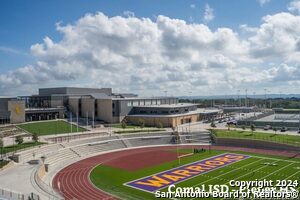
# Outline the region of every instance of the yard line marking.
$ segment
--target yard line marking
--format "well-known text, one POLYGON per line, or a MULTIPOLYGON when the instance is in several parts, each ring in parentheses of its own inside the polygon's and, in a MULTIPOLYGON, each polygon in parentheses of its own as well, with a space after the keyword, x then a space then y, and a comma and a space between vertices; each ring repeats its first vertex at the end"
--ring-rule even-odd
MULTIPOLYGON (((256 161, 248 164, 247 165, 243 165, 242 167, 237 168, 233 170, 231 170, 225 173, 215 177, 207 180, 198 184, 191 186, 193 187, 203 184, 212 180, 220 177, 227 174, 235 171, 250 165, 258 162, 263 160, 265 159, 260 159, 256 161)), ((192 200, 196 198, 194 198, 189 199, 192 200)))
POLYGON ((252 157, 261 158, 274 160, 281 161, 290 162, 295 163, 299 163, 300 165, 300 162, 298 161, 294 161, 281 159, 277 158, 273 158, 261 156, 249 155, 252 157))
POLYGON ((300 171, 298 171, 288 177, 284 179, 287 180, 291 177, 295 175, 300 172, 300 171))
MULTIPOLYGON (((266 167, 268 167, 268 165, 264 166, 263 166, 255 170, 245 174, 244 175, 239 177, 239 179, 245 176, 247 176, 247 175, 257 171, 266 167)), ((274 163, 281 161, 285 161, 283 160, 279 160, 275 162, 274 163)), ((225 182, 226 186, 229 182, 229 181, 226 183, 225 182)), ((220 199, 222 200, 225 198, 220 199)), ((297 173, 298 173, 298 172, 297 171, 297 173)))
POLYGON ((285 168, 286 168, 291 165, 295 163, 291 163, 287 165, 279 169, 278 169, 271 173, 261 178, 260 180, 265 178, 285 168))

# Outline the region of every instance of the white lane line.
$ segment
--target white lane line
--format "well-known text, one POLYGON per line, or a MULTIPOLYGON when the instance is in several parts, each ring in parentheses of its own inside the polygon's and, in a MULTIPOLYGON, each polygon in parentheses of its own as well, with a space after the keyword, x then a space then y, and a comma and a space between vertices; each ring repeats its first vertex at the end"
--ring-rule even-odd
POLYGON ((281 170, 286 168, 295 163, 291 163, 281 168, 276 170, 269 174, 261 178, 260 180, 265 178, 279 171, 281 171, 281 170))

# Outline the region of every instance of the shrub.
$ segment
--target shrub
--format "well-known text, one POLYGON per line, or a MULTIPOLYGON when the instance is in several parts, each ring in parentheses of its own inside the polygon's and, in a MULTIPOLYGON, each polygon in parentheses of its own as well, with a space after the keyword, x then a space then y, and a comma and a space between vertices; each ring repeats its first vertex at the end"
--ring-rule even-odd
POLYGON ((210 126, 214 128, 216 127, 215 123, 213 122, 211 122, 210 126))
POLYGON ((159 121, 156 125, 156 127, 160 129, 163 128, 163 124, 160 122, 159 121))
POLYGON ((32 139, 36 144, 39 140, 39 138, 37 133, 33 133, 32 138, 32 139))
POLYGON ((144 128, 145 124, 145 122, 142 118, 141 120, 140 118, 139 123, 140 128, 144 128))
POLYGON ((121 122, 121 126, 124 130, 127 126, 127 124, 125 120, 124 120, 121 122))
POLYGON ((17 144, 22 144, 24 141, 22 136, 16 136, 15 141, 17 144))

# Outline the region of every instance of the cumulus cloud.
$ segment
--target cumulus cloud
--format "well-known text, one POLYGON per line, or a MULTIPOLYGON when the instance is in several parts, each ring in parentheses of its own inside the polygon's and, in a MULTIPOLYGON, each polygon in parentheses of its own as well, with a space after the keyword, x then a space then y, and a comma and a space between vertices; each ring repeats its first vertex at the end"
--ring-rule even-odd
MULTIPOLYGON (((102 13, 86 15, 72 24, 63 25, 58 23, 56 29, 62 34, 62 39, 57 42, 46 36, 42 42, 31 46, 31 54, 37 59, 36 63, 0 75, 0 92, 3 93, 16 88, 20 89, 37 88, 43 85, 51 86, 66 85, 81 82, 81 85, 116 88, 120 91, 129 91, 139 93, 143 95, 158 94, 165 90, 172 91, 168 94, 184 94, 188 87, 198 92, 205 92, 211 90, 222 92, 237 88, 254 86, 258 88, 274 82, 286 81, 280 75, 285 76, 295 83, 294 87, 299 86, 299 66, 291 64, 299 60, 300 45, 299 34, 299 17, 288 13, 281 13, 264 17, 262 24, 258 27, 251 27, 251 37, 241 39, 238 33, 228 28, 218 28, 212 31, 206 24, 188 24, 185 20, 174 19, 164 16, 158 16, 155 21, 148 18, 126 17, 119 16, 109 17, 102 13), (268 67, 266 59, 279 64, 268 67)), ((249 28, 247 25, 242 28, 249 28)))
POLYGON ((190 8, 194 9, 195 7, 196 9, 196 5, 194 4, 190 4, 190 8))
POLYGON ((270 2, 272 0, 258 0, 259 3, 261 7, 270 2))
POLYGON ((131 11, 126 10, 126 11, 123 12, 123 15, 127 17, 135 17, 135 13, 131 11))
POLYGON ((296 12, 300 13, 300 0, 295 0, 291 1, 288 5, 288 10, 292 12, 296 12))
POLYGON ((293 15, 289 13, 279 13, 274 15, 268 15, 262 18, 263 22, 257 29, 254 36, 250 37, 249 40, 251 43, 251 52, 253 57, 269 58, 273 59, 276 58, 280 58, 285 61, 293 61, 294 54, 299 52, 300 30, 300 16, 293 15))
POLYGON ((211 21, 215 18, 214 13, 214 9, 209 6, 209 4, 206 4, 205 7, 203 19, 204 22, 207 23, 211 21))

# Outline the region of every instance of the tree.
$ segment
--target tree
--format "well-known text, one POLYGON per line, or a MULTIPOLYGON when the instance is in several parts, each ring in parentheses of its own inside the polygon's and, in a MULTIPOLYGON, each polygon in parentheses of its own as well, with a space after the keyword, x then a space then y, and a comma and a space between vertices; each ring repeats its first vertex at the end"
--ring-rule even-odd
POLYGON ((139 123, 140 128, 144 128, 145 124, 145 122, 142 118, 141 120, 140 118, 139 123))
POLYGON ((37 133, 33 133, 32 138, 32 139, 36 144, 39 140, 39 138, 37 133))
POLYGON ((163 124, 159 121, 158 123, 157 121, 156 127, 160 129, 163 128, 163 124))
POLYGON ((216 126, 213 120, 210 125, 212 128, 215 128, 216 126))
POLYGON ((126 120, 124 120, 121 122, 121 126, 124 130, 127 126, 126 120))
POLYGON ((278 128, 274 127, 273 130, 275 133, 276 136, 277 129, 278 128))
POLYGON ((241 130, 245 130, 246 128, 246 126, 244 124, 241 128, 243 129, 241 130))
POLYGON ((253 132, 254 132, 256 128, 254 124, 251 124, 250 128, 252 133, 253 136, 253 132))
POLYGON ((16 136, 15 141, 17 144, 22 144, 24 142, 23 137, 19 135, 20 136, 16 136))

